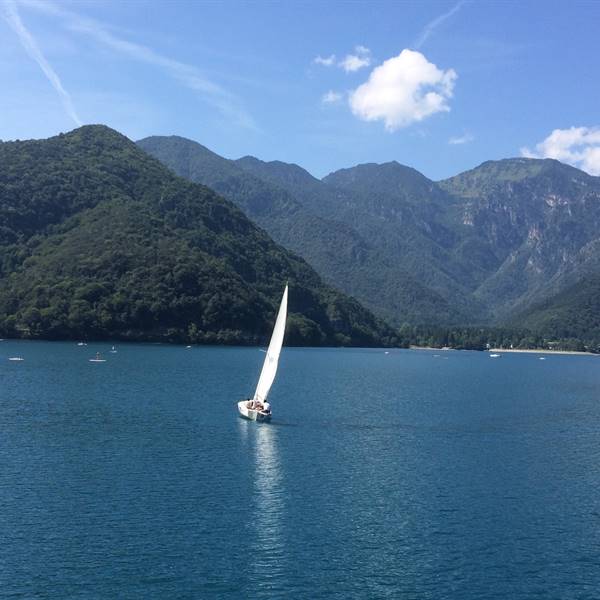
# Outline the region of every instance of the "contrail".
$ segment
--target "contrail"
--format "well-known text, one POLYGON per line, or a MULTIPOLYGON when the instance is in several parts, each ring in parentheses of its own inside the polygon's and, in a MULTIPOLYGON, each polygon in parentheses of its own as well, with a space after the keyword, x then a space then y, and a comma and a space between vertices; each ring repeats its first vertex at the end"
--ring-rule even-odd
POLYGON ((67 113, 70 117, 78 126, 82 126, 82 122, 78 116, 69 93, 65 90, 58 75, 46 59, 35 40, 31 34, 24 25, 18 12, 16 4, 13 0, 2 0, 0 7, 0 13, 2 16, 17 35, 22 45, 30 56, 39 66, 49 81, 60 97, 63 105, 67 113))
POLYGON ((240 105, 238 98, 217 84, 204 77, 196 67, 164 56, 145 46, 118 37, 100 22, 79 15, 56 5, 49 1, 29 0, 23 0, 22 4, 28 7, 63 19, 65 26, 72 31, 82 34, 132 59, 150 64, 163 70, 169 75, 190 89, 200 94, 205 101, 216 108, 227 118, 235 121, 241 126, 258 132, 258 128, 252 118, 240 105))
POLYGON ((424 28, 417 40, 414 46, 415 49, 419 49, 423 45, 438 26, 461 9, 465 2, 466 1, 462 0, 455 5, 455 6, 445 13, 429 22, 424 28))

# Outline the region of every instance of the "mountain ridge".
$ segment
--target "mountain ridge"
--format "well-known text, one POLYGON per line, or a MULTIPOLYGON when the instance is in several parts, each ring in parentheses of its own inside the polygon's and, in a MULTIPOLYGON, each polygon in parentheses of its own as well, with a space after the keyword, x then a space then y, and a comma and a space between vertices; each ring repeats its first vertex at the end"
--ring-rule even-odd
POLYGON ((210 343, 263 343, 268 336, 285 281, 290 281, 290 311, 287 336, 289 344, 330 345, 386 345, 395 342, 395 332, 353 300, 325 285, 306 261, 277 245, 236 206, 209 188, 181 179, 123 135, 105 126, 92 124, 46 140, 3 143, 0 148, 0 330, 4 336, 62 339, 124 339, 210 343))
MULTIPOLYGON (((322 219, 323 229, 311 236, 313 241, 305 244, 300 230, 293 249, 304 256, 327 280, 357 296, 362 302, 394 322, 483 325, 500 325, 511 321, 511 315, 521 313, 600 268, 600 179, 552 159, 511 158, 484 162, 474 168, 437 182, 394 160, 382 164, 366 163, 331 173, 319 180, 297 165, 247 156, 231 161, 249 175, 284 192, 311 214, 322 219), (333 223, 334 227, 346 226, 369 258, 369 283, 350 290, 362 277, 360 269, 361 251, 349 255, 337 278, 331 266, 319 260, 326 250, 314 247, 333 223), (416 294, 405 294, 395 306, 383 292, 412 286, 416 294), (420 311, 419 297, 432 298, 429 308, 420 311)), ((295 226, 294 214, 282 214, 279 229, 295 226)), ((286 246, 290 242, 283 237, 278 240, 286 246)))

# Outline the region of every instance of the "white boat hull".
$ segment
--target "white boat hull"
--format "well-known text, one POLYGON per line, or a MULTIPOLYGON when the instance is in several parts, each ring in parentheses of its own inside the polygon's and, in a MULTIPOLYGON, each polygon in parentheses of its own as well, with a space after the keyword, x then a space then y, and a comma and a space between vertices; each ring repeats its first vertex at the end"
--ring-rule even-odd
POLYGON ((271 417, 271 413, 261 412, 247 407, 247 401, 240 401, 237 405, 240 416, 246 419, 253 421, 261 421, 265 422, 270 421, 271 417))

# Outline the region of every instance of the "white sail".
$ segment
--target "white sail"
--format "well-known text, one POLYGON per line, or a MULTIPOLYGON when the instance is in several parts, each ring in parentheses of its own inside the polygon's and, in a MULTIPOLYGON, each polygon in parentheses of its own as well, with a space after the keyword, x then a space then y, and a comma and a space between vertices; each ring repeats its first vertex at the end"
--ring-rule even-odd
POLYGON ((280 353, 282 348, 285 329, 287 313, 288 286, 286 285, 277 317, 272 336, 255 393, 254 400, 266 401, 268 394, 276 375, 280 353))

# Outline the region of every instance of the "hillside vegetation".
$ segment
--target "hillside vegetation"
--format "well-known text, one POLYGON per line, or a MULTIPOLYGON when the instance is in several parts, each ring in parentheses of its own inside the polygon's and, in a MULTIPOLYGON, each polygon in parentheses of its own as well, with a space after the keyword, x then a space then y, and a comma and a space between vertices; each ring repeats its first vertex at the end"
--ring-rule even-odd
MULTIPOLYGON (((417 171, 394 162, 382 164, 365 164, 335 172, 319 181, 297 165, 277 161, 265 162, 249 156, 233 161, 218 156, 194 142, 180 138, 155 137, 140 141, 140 145, 181 175, 214 186, 280 242, 308 260, 323 277, 399 327, 403 333, 416 330, 430 332, 437 327, 435 339, 447 337, 444 331, 502 331, 516 328, 515 340, 521 345, 534 338, 548 339, 573 329, 556 327, 559 323, 587 310, 576 290, 582 282, 600 275, 600 179, 557 161, 520 158, 486 162, 476 168, 441 182, 433 182, 417 171), (554 297, 565 307, 552 319, 534 315, 554 297), (264 204, 247 202, 242 192, 249 184, 264 204), (245 185, 232 185, 233 178, 245 185)), ((597 339, 579 328, 578 339, 597 339)), ((477 335, 470 333, 464 336, 477 345, 477 335)))
POLYGON ((386 345, 396 342, 395 332, 353 300, 327 286, 304 260, 277 245, 238 209, 206 187, 184 181, 117 132, 103 126, 87 126, 47 140, 0 143, 0 335, 57 339, 74 338, 161 340, 207 343, 263 343, 268 337, 286 280, 290 285, 290 311, 286 343, 313 345, 386 345))

